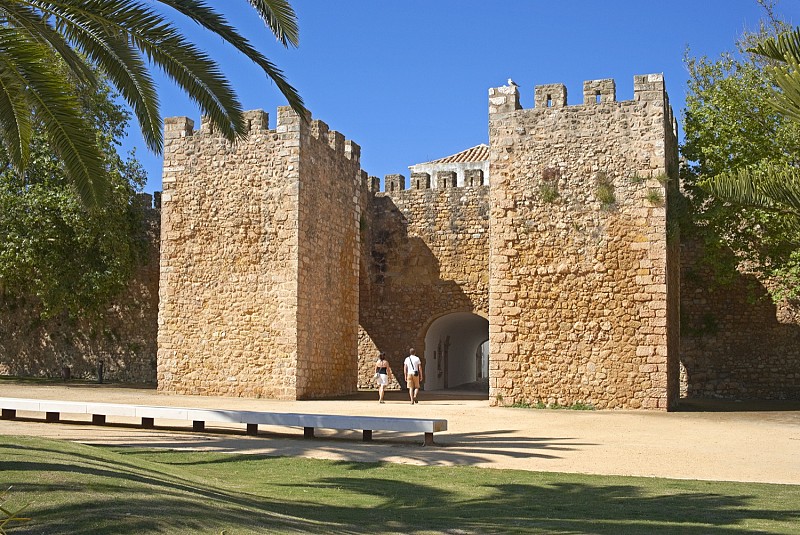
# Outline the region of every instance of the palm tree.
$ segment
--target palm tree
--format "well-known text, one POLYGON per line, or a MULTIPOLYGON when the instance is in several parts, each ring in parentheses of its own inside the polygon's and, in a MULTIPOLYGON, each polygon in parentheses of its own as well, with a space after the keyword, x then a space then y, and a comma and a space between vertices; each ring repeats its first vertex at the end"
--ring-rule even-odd
POLYGON ((800 174, 796 168, 778 164, 763 164, 758 167, 750 167, 722 173, 702 183, 710 191, 718 198, 747 209, 763 210, 785 218, 787 222, 800 231, 800 174))
MULTIPOLYGON (((794 166, 782 165, 766 165, 762 164, 719 174, 706 180, 702 185, 717 198, 745 208, 758 209, 777 214, 793 228, 800 229, 800 169, 794 166)), ((800 28, 783 33, 776 38, 768 38, 748 50, 771 61, 771 65, 767 67, 775 84, 778 88, 770 98, 770 104, 775 110, 791 120, 800 122, 800 28)))
MULTIPOLYGON (((107 177, 93 129, 82 115, 77 96, 80 88, 97 86, 97 81, 89 64, 94 64, 103 70, 137 117, 145 142, 150 150, 160 154, 163 148, 162 122, 156 89, 149 68, 156 65, 181 87, 228 140, 235 141, 245 136, 243 112, 235 92, 214 60, 185 38, 173 22, 162 13, 136 0, 0 0, 0 137, 15 168, 22 173, 30 156, 29 147, 34 125, 41 125, 63 162, 65 172, 89 207, 102 203, 107 186, 107 177)), ((224 16, 201 0, 157 0, 156 5, 173 10, 219 36, 255 63, 276 85, 294 109, 304 117, 303 101, 280 70, 229 24, 224 16)), ((298 30, 295 13, 287 0, 247 0, 284 48, 298 45, 298 30)))

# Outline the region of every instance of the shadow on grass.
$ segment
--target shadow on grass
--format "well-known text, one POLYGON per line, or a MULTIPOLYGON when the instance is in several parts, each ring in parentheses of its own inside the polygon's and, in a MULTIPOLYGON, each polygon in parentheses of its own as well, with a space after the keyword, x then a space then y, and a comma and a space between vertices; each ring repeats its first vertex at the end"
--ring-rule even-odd
POLYGON ((66 451, 11 448, 0 442, 0 468, 4 485, 13 485, 15 494, 36 499, 28 511, 35 521, 15 527, 16 534, 68 534, 213 533, 218 534, 296 532, 335 533, 610 533, 743 534, 763 530, 788 533, 793 522, 800 522, 800 489, 788 486, 751 485, 531 473, 458 467, 452 468, 413 467, 376 463, 333 462, 266 457, 142 452, 122 455, 81 447, 66 451), (177 462, 183 457, 224 461, 188 464, 177 462), (770 502, 771 492, 788 492, 789 499, 776 497, 770 502))
MULTIPOLYGON (((433 466, 472 465, 486 461, 494 456, 500 456, 518 459, 538 458, 543 459, 557 459, 561 457, 560 452, 579 450, 597 445, 567 437, 531 437, 509 436, 512 431, 497 430, 471 433, 452 433, 446 436, 447 441, 432 447, 420 447, 421 440, 414 435, 386 432, 374 435, 376 439, 366 443, 357 438, 362 434, 357 431, 341 431, 311 440, 301 438, 296 434, 262 433, 258 438, 224 433, 207 434, 196 438, 186 435, 165 441, 123 441, 114 443, 114 447, 151 448, 173 450, 190 450, 200 448, 221 452, 283 456, 308 456, 320 452, 327 452, 338 458, 356 461, 379 461, 388 456, 399 456, 411 462, 433 466)), ((209 463, 234 462, 242 459, 237 455, 223 458, 182 460, 187 463, 209 463)))

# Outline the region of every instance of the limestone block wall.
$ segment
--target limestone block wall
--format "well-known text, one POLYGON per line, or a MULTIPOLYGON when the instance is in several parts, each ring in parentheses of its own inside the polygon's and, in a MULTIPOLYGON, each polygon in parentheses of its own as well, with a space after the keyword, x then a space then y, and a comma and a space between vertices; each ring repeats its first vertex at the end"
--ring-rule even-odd
MULTIPOLYGON (((460 187, 445 189, 405 189, 405 178, 399 174, 385 180, 386 192, 367 196, 369 206, 362 231, 365 240, 361 258, 360 304, 359 387, 370 387, 377 351, 385 351, 394 370, 402 375, 402 363, 410 347, 414 347, 421 358, 425 353, 424 339, 427 329, 436 318, 452 312, 472 312, 486 317, 488 313, 488 253, 489 209, 488 186, 460 187)), ((374 189, 374 181, 368 182, 374 189)))
POLYGON ((714 282, 714 276, 701 260, 702 247, 694 241, 686 241, 682 244, 681 331, 681 361, 685 370, 685 395, 690 398, 761 399, 800 400, 800 309, 785 302, 777 306, 768 299, 764 285, 752 275, 743 274, 730 285, 721 286, 714 282))
POLYGON ((261 111, 246 112, 251 135, 234 146, 215 133, 206 121, 198 132, 187 118, 167 119, 162 204, 162 251, 158 381, 160 390, 177 393, 294 399, 347 393, 355 389, 357 335, 357 286, 358 208, 354 200, 359 179, 359 147, 318 121, 303 120, 287 108, 280 108, 275 130, 268 129, 268 115, 261 111))
POLYGON ((63 367, 70 367, 71 378, 94 380, 98 379, 98 362, 103 361, 104 381, 152 384, 156 383, 156 344, 159 272, 159 253, 158 240, 160 215, 157 209, 152 207, 152 196, 142 193, 146 238, 149 244, 145 261, 137 270, 131 280, 127 290, 98 316, 73 319, 61 316, 47 320, 40 319, 35 297, 9 308, 7 303, 0 304, 0 375, 59 378, 63 367))
MULTIPOLYGON (((325 123, 315 120, 308 125, 296 115, 281 121, 300 129, 298 223, 297 398, 343 395, 355 392, 357 380, 358 322, 359 289, 360 211, 359 193, 361 181, 359 146, 338 132, 330 131, 325 123)), ((283 113, 292 114, 287 108, 283 113)))
POLYGON ((158 390, 183 394, 222 395, 292 399, 296 397, 297 340, 297 273, 299 181, 295 172, 299 158, 298 132, 280 123, 274 131, 267 128, 268 118, 264 112, 250 112, 251 129, 248 139, 232 146, 213 130, 207 121, 198 132, 189 118, 166 118, 162 204, 161 275, 158 346, 158 390))
POLYGON ((668 409, 677 398, 678 354, 676 326, 668 325, 668 316, 678 317, 678 263, 668 255, 676 246, 668 244, 667 219, 668 188, 676 187, 677 153, 674 122, 661 75, 635 76, 633 101, 616 102, 613 81, 586 82, 583 105, 568 106, 565 86, 558 84, 536 87, 534 109, 520 109, 517 87, 503 87, 489 90, 491 203, 489 324, 490 328, 490 398, 494 403, 535 402, 564 405, 582 402, 602 408, 635 408, 668 409))

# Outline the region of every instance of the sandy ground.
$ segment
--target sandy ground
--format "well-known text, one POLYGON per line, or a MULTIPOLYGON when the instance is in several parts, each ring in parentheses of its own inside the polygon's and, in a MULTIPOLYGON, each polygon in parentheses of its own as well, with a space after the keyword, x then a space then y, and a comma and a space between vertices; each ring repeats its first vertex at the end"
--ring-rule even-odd
POLYGON ((439 418, 448 420, 448 431, 435 434, 436 447, 421 447, 422 436, 375 431, 373 442, 362 443, 360 432, 317 431, 315 440, 302 439, 302 430, 283 428, 260 428, 259 437, 246 436, 241 426, 208 429, 198 434, 185 422, 156 421, 156 429, 146 431, 135 426, 134 420, 110 419, 108 426, 87 426, 87 416, 62 415, 63 423, 45 423, 41 414, 18 413, 19 420, 0 420, 0 435, 35 435, 93 444, 202 450, 239 453, 294 456, 353 461, 377 461, 446 466, 461 465, 520 470, 695 479, 800 484, 800 403, 697 403, 677 412, 540 410, 491 407, 485 397, 468 392, 442 394, 422 393, 420 403, 412 406, 401 393, 390 393, 385 404, 378 404, 376 393, 363 393, 344 400, 285 401, 158 394, 155 390, 102 385, 39 385, 4 382, 0 384, 0 397, 95 401, 149 405, 355 415, 439 418))

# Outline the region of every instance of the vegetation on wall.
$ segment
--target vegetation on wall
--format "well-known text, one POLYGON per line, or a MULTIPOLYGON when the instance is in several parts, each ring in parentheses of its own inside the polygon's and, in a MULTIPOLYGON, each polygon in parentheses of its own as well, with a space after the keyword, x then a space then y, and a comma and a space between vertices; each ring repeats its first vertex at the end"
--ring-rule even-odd
POLYGON ((610 210, 616 204, 615 190, 612 178, 604 171, 599 171, 595 176, 595 196, 600 203, 603 210, 610 210))
POLYGON ((560 196, 557 184, 553 183, 548 183, 544 182, 539 184, 538 189, 539 196, 544 203, 549 204, 554 203, 560 196))

